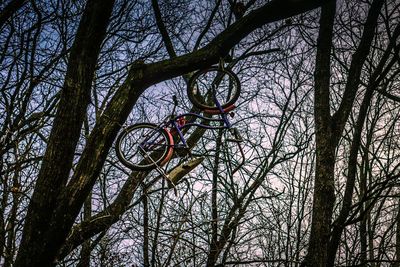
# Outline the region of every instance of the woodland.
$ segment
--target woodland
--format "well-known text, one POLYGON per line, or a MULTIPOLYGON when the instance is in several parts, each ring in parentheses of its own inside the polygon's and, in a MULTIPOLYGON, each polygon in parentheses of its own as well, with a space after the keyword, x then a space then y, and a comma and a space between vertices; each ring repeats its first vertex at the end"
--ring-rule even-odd
POLYGON ((0 0, 0 265, 5 267, 90 266, 285 266, 295 267, 372 266, 400 266, 400 56, 400 2, 395 0, 30 0, 0 0), (158 171, 135 171, 121 164, 116 155, 115 142, 120 131, 131 124, 142 122, 158 123, 171 113, 173 95, 179 101, 177 113, 198 112, 189 101, 186 88, 193 72, 222 64, 238 76, 242 88, 231 122, 242 136, 243 155, 234 144, 225 141, 225 130, 209 130, 193 127, 185 133, 191 152, 201 160, 182 173, 182 158, 177 152, 164 167, 176 185, 174 189, 158 171))

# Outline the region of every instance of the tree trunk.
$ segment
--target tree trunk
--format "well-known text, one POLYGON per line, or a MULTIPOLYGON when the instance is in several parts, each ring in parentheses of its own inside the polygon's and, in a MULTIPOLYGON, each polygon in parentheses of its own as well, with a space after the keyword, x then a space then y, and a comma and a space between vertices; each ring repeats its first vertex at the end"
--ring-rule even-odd
POLYGON ((315 177, 311 231, 308 253, 305 262, 305 266, 322 267, 326 265, 331 222, 334 202, 335 202, 334 187, 335 145, 333 133, 333 124, 330 112, 329 92, 330 80, 330 60, 332 44, 333 26, 336 5, 335 1, 322 6, 321 13, 319 35, 317 45, 317 51, 315 73, 314 115, 315 121, 316 149, 316 160, 315 177))
POLYGON ((58 251, 68 233, 60 229, 50 234, 48 230, 55 227, 54 223, 51 218, 56 206, 58 198, 68 179, 71 168, 75 150, 80 134, 83 121, 90 98, 90 91, 101 44, 103 42, 113 6, 114 0, 100 1, 89 0, 87 4, 80 23, 70 55, 68 65, 60 100, 45 154, 32 197, 29 205, 20 246, 16 261, 15 266, 52 266, 58 251))

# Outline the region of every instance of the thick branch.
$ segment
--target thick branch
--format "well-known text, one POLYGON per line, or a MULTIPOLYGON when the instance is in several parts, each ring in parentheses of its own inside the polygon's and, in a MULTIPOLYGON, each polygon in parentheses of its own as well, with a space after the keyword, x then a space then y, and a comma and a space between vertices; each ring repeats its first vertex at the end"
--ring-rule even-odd
POLYGON ((155 15, 157 25, 161 35, 166 48, 170 58, 174 58, 177 56, 175 51, 171 40, 162 18, 161 12, 157 0, 152 0, 152 5, 155 15))
POLYGON ((209 44, 195 52, 189 53, 170 60, 166 60, 147 65, 143 70, 143 75, 142 84, 151 85, 165 80, 170 79, 195 70, 207 67, 218 62, 219 58, 226 56, 230 50, 244 38, 256 29, 266 24, 303 13, 318 7, 324 2, 331 2, 332 0, 328 1, 316 0, 304 0, 300 1, 294 0, 274 0, 251 12, 230 26, 224 31, 214 38, 209 44))

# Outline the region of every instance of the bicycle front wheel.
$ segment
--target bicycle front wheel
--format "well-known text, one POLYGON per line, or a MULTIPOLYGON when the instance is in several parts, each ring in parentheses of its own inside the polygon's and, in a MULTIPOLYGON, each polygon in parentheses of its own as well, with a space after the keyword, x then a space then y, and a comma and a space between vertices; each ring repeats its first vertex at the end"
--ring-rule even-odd
POLYGON ((207 69, 198 71, 190 78, 187 90, 188 96, 191 102, 198 108, 203 109, 218 110, 218 103, 223 109, 235 103, 239 97, 241 88, 239 79, 238 79, 237 75, 230 70, 226 69, 221 69, 217 67, 212 67, 207 69))
POLYGON ((164 161, 171 157, 173 142, 171 135, 164 129, 160 129, 157 125, 148 123, 141 123, 132 125, 124 129, 117 138, 116 145, 116 153, 119 160, 127 167, 131 169, 141 171, 154 169, 157 165, 161 165, 165 163, 164 161))

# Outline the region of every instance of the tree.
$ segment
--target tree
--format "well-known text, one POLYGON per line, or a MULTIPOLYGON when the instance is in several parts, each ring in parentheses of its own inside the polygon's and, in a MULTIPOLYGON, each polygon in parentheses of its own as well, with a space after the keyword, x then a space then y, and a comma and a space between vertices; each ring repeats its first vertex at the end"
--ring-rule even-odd
MULTIPOLYGON (((91 131, 83 150, 76 164, 74 164, 75 153, 90 100, 90 93, 102 45, 107 39, 107 28, 114 17, 113 12, 122 11, 128 2, 120 2, 116 4, 111 1, 87 1, 69 53, 67 67, 57 106, 57 111, 54 118, 39 172, 29 204, 15 266, 52 266, 57 260, 57 255, 64 243, 83 204, 99 175, 115 136, 140 96, 150 86, 160 82, 213 64, 226 55, 233 46, 250 33, 265 24, 304 12, 317 7, 320 1, 272 1, 254 10, 223 31, 201 48, 170 59, 152 63, 132 62, 124 82, 118 87, 91 131)), ((161 31, 167 47, 169 42, 166 38, 165 32, 161 31)), ((26 5, 19 5, 15 10, 26 7, 26 5)), ((161 23, 158 28, 163 29, 161 23)))
POLYGON ((384 49, 381 57, 376 56, 371 61, 378 62, 369 68, 370 76, 363 79, 363 66, 366 64, 378 25, 378 20, 384 1, 371 1, 365 21, 362 34, 350 61, 346 70, 347 78, 344 83, 344 89, 336 110, 332 111, 331 96, 331 77, 335 75, 331 69, 334 61, 332 56, 334 45, 334 23, 337 6, 333 3, 322 6, 321 11, 319 34, 317 44, 317 50, 315 72, 315 105, 314 109, 316 136, 316 172, 314 194, 313 218, 311 231, 310 242, 306 264, 312 266, 333 266, 339 243, 346 219, 349 215, 353 196, 357 164, 357 157, 361 140, 361 134, 373 93, 384 83, 384 77, 393 70, 398 47, 395 41, 398 37, 398 24, 391 28, 387 45, 384 49), (335 174, 336 151, 347 122, 354 107, 354 103, 362 80, 364 81, 365 90, 362 102, 358 111, 358 118, 354 127, 355 131, 353 135, 348 162, 346 186, 341 209, 338 217, 332 224, 333 210, 335 199, 335 188, 334 184, 335 174))
POLYGON ((22 1, 9 0, 1 4, 0 21, 0 78, 1 82, 0 115, 0 169, 1 179, 0 228, 1 263, 6 266, 103 265, 167 265, 220 266, 240 264, 284 264, 291 266, 371 265, 389 262, 397 265, 399 257, 398 154, 398 135, 399 33, 399 3, 389 0, 347 1, 288 0, 280 1, 160 1, 96 0, 78 1, 22 1), (169 113, 170 95, 177 95, 181 103, 178 110, 195 110, 187 100, 184 90, 192 72, 222 62, 239 75, 243 88, 233 120, 244 137, 243 150, 245 160, 238 170, 241 154, 234 145, 227 143, 224 132, 190 128, 186 134, 192 152, 200 158, 191 162, 191 170, 182 170, 178 152, 166 167, 176 182, 177 197, 157 172, 138 172, 127 169, 118 162, 112 148, 115 137, 124 125, 142 121, 156 122, 169 113))

